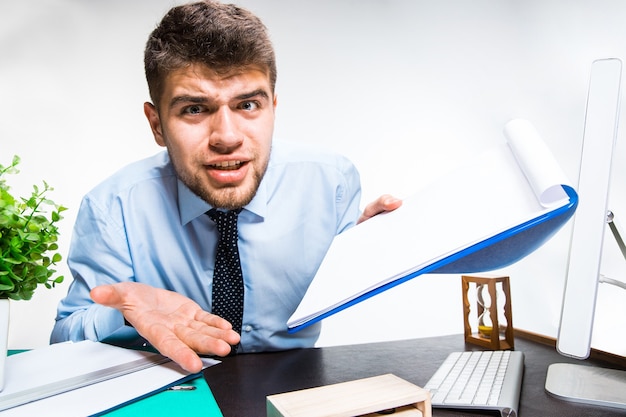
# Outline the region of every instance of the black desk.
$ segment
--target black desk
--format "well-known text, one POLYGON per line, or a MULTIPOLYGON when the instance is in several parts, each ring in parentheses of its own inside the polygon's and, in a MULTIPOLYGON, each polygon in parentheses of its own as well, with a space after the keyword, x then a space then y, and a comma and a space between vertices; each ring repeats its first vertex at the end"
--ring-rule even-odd
MULTIPOLYGON (((204 376, 222 412, 225 417, 266 417, 265 403, 267 395, 320 386, 389 373, 394 374, 419 386, 424 386, 450 351, 480 350, 482 349, 465 343, 462 335, 449 336, 358 345, 303 349, 272 353, 248 354, 224 358, 223 363, 205 370, 204 376)), ((594 407, 566 402, 553 398, 545 392, 544 385, 548 365, 557 362, 582 363, 579 361, 563 357, 551 347, 516 337, 515 348, 525 353, 525 370, 519 410, 521 417, 542 416, 603 416, 624 416, 624 412, 612 408, 594 407)), ((433 416, 494 415, 454 410, 433 409, 433 416)), ((597 361, 587 360, 583 363, 611 366, 597 361)))

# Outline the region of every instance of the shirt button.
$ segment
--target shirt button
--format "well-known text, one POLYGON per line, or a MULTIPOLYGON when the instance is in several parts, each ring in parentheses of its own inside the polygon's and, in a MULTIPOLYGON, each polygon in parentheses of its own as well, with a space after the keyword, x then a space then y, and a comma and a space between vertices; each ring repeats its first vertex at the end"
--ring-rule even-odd
POLYGON ((250 325, 246 325, 243 327, 243 331, 248 332, 252 331, 253 329, 254 328, 250 325))

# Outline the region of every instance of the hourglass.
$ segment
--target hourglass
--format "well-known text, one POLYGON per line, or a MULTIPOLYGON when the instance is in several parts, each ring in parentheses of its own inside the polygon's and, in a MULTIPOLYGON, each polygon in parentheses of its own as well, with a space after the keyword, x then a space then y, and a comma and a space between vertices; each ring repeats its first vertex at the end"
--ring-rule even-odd
POLYGON ((465 341, 495 350, 506 349, 513 349, 514 343, 509 276, 491 277, 462 276, 463 302, 464 325, 465 341), (474 296, 476 301, 476 319, 470 319, 471 305, 469 296, 474 296), (473 330, 472 322, 476 325, 473 330))

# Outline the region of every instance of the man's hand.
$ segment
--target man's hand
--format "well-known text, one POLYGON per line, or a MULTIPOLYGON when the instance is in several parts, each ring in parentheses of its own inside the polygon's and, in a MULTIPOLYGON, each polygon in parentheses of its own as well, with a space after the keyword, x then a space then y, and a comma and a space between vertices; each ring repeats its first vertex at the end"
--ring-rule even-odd
POLYGON ((367 205, 356 223, 358 224, 380 213, 392 211, 396 209, 402 205, 402 200, 386 194, 381 196, 373 202, 367 205))
POLYGON ((202 363, 197 353, 224 356, 230 353, 232 345, 239 343, 240 337, 226 320, 202 310, 198 304, 180 294, 138 283, 125 282, 111 285, 105 285, 94 288, 90 294, 96 303, 115 308, 121 312, 129 323, 162 354, 170 358, 184 369, 193 373, 201 371, 202 363))

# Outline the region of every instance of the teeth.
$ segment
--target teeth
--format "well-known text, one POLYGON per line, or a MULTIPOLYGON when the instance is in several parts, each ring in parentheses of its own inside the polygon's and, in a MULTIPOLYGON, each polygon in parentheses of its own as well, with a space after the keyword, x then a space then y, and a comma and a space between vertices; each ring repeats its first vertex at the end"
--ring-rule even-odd
POLYGON ((226 161, 219 163, 214 164, 211 166, 218 168, 230 168, 235 167, 241 165, 241 161, 237 160, 238 161, 226 161))

